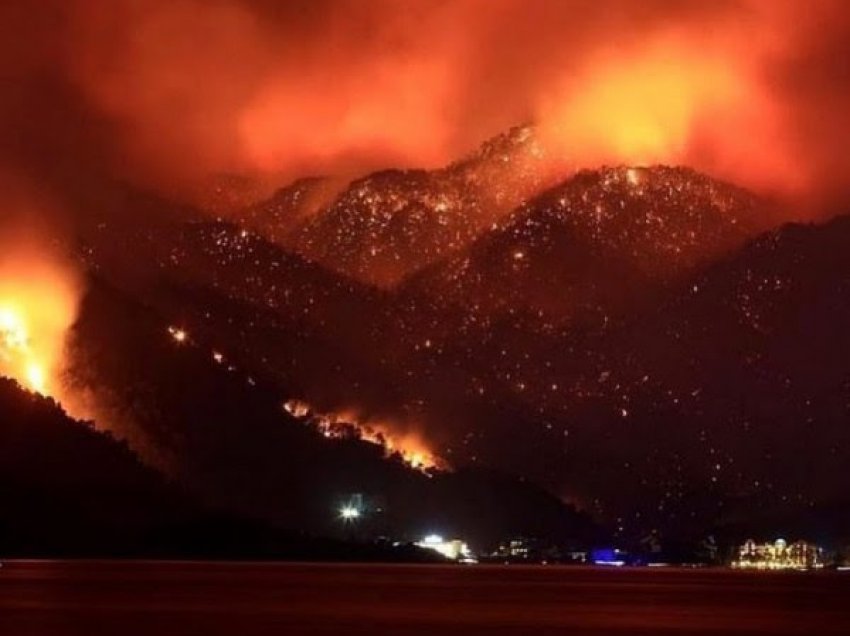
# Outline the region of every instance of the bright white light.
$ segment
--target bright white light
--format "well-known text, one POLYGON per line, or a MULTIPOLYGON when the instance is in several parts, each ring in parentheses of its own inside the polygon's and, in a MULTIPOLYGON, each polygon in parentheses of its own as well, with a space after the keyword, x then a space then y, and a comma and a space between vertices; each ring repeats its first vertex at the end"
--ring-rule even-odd
POLYGON ((360 511, 358 508, 351 506, 345 506, 340 509, 340 517, 344 520, 351 521, 349 520, 354 520, 360 517, 360 511))
POLYGON ((422 541, 415 543, 418 547, 436 552, 448 559, 456 561, 470 562, 474 562, 473 556, 467 544, 460 539, 446 540, 440 535, 433 534, 425 537, 422 541))

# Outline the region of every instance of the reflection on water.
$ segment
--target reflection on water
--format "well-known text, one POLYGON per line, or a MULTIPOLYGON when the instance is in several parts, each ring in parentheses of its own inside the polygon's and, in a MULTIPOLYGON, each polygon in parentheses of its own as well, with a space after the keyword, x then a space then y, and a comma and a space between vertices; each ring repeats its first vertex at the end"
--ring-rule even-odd
POLYGON ((850 575, 824 572, 815 574, 766 574, 712 570, 607 570, 559 567, 314 565, 242 563, 66 562, 9 562, 0 571, 0 634, 17 636, 70 635, 155 635, 354 634, 440 635, 445 634, 647 634, 850 634, 850 575))

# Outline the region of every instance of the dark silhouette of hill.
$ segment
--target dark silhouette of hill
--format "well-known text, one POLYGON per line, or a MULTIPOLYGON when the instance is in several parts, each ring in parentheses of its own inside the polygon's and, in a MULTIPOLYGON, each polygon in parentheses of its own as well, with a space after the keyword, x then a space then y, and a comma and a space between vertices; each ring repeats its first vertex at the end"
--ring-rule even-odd
POLYGON ((183 518, 186 501, 155 473, 141 464, 126 445, 95 431, 89 425, 72 420, 52 401, 24 391, 12 380, 0 379, 0 548, 4 553, 37 554, 77 551, 99 553, 125 548, 141 540, 142 536, 156 527, 176 522, 183 518))
POLYGON ((847 462, 848 431, 844 423, 850 411, 850 376, 844 352, 850 345, 846 324, 850 318, 850 217, 840 217, 819 226, 789 225, 764 235, 730 257, 711 266, 681 287, 672 298, 594 346, 611 363, 614 358, 629 360, 611 379, 627 392, 642 384, 645 397, 632 403, 632 412, 668 409, 679 416, 665 429, 683 431, 704 450, 699 460, 690 462, 708 488, 732 492, 751 501, 751 506, 773 508, 804 507, 847 496, 846 485, 834 477, 847 462))
MULTIPOLYGON (((599 515, 618 519, 625 531, 657 527, 703 528, 742 504, 749 515, 795 516, 823 502, 847 498, 846 485, 835 477, 847 461, 848 367, 843 352, 848 350, 847 338, 850 222, 844 216, 816 226, 789 225, 767 233, 740 247, 659 275, 668 279, 657 293, 621 313, 607 312, 608 319, 562 326, 527 317, 527 300, 504 305, 505 315, 493 320, 467 310, 477 296, 470 291, 458 312, 408 295, 412 310, 402 314, 408 325, 418 319, 419 329, 410 329, 413 354, 404 362, 410 383, 456 435, 449 443, 459 457, 473 457, 529 475, 547 484, 561 483, 587 505, 592 500, 599 515), (428 337, 429 347, 412 345, 428 337)), ((555 299, 561 291, 558 277, 538 279, 555 299)), ((520 275, 506 289, 526 293, 520 275)), ((490 274, 480 274, 486 285, 490 274)))
MULTIPOLYGON (((489 350, 475 352, 478 362, 456 362, 475 369, 488 395, 509 396, 552 426, 526 429, 526 443, 545 448, 537 439, 567 435, 565 478, 577 488, 598 495, 601 509, 618 510, 624 525, 703 526, 737 508, 746 516, 792 517, 822 503, 847 499, 847 485, 836 477, 848 460, 848 430, 845 424, 850 408, 850 377, 844 353, 850 345, 846 328, 850 306, 850 219, 841 217, 820 225, 789 225, 766 234, 717 262, 708 264, 674 287, 657 303, 604 327, 565 334, 539 334, 524 340, 514 332, 502 332, 489 350), (497 360, 507 341, 512 349, 510 376, 505 373, 506 362, 487 374, 487 363, 497 360), (519 380, 527 385, 521 392, 515 388, 519 380)), ((515 438, 515 432, 487 430, 497 449, 515 438)))
POLYGON ((312 402, 332 408, 339 406, 341 394, 336 388, 358 384, 377 400, 393 401, 394 388, 376 353, 383 342, 382 332, 387 298, 385 293, 332 272, 229 222, 181 222, 174 220, 125 230, 115 225, 102 225, 88 235, 85 247, 86 264, 104 280, 132 297, 152 306, 169 319, 205 332, 217 347, 251 362, 254 373, 274 374, 286 390, 296 396, 309 396, 312 402))
POLYGON ((356 544, 284 530, 267 523, 201 506, 178 486, 143 464, 127 444, 94 429, 90 424, 71 419, 52 400, 27 392, 10 379, 0 378, 0 553, 5 557, 75 557, 248 558, 403 561, 429 561, 434 557, 413 548, 376 544, 356 544))
POLYGON ((417 539, 434 529, 432 520, 438 520, 444 532, 463 530, 472 542, 485 542, 521 527, 542 528, 564 540, 596 533, 593 524, 554 497, 516 479, 472 471, 431 477, 407 467, 400 458, 386 457, 382 448, 355 438, 328 440, 316 429, 293 419, 281 408, 286 397, 278 383, 242 370, 235 360, 217 364, 201 335, 190 334, 191 343, 175 343, 158 314, 95 279, 91 283, 74 336, 72 376, 78 386, 97 390, 104 408, 104 422, 111 420, 118 433, 207 504, 243 516, 325 535, 343 535, 349 530, 338 518, 338 509, 356 492, 387 502, 379 522, 390 536, 417 539), (495 526, 482 521, 497 519, 495 526))

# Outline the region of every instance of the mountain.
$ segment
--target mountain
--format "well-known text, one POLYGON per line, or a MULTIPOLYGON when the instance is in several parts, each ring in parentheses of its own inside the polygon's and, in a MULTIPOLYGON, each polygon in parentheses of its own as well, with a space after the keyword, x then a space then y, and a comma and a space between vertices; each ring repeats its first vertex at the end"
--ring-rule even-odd
MULTIPOLYGON (((563 457, 562 479, 578 492, 593 493, 600 514, 619 517, 622 527, 698 526, 737 510, 749 515, 791 516, 823 502, 847 500, 846 485, 834 478, 849 459, 850 435, 845 423, 850 412, 850 374, 844 354, 850 344, 846 326, 850 309, 850 217, 841 217, 819 225, 788 225, 762 235, 726 256, 698 268, 650 305, 613 323, 590 330, 528 335, 519 330, 506 330, 465 358, 449 358, 475 376, 483 394, 535 415, 523 430, 523 443, 545 453, 547 439, 563 457)), ((483 435, 497 449, 516 442, 516 428, 494 429, 490 423, 471 432, 472 452, 484 454, 483 435)))
POLYGON ((652 381, 665 387, 666 397, 657 397, 687 414, 697 434, 710 453, 703 459, 707 469, 713 464, 717 479, 739 492, 768 498, 777 503, 811 504, 822 498, 846 496, 846 489, 833 478, 846 459, 850 436, 844 423, 850 411, 850 372, 844 355, 850 341, 845 325, 850 317, 850 217, 840 217, 820 225, 788 225, 759 237, 740 251, 707 268, 654 311, 636 321, 605 346, 609 352, 635 360, 624 384, 651 373, 652 381), (802 456, 790 439, 805 440, 807 451, 802 456))
POLYGON ((344 534, 346 530, 337 509, 357 493, 384 502, 378 524, 389 536, 417 539, 432 529, 436 519, 447 532, 464 530, 471 542, 486 542, 511 530, 541 526, 565 538, 580 533, 597 532, 589 521, 556 498, 516 478, 504 477, 500 483, 512 484, 500 501, 483 497, 490 474, 470 471, 429 475, 409 467, 401 458, 353 433, 329 440, 318 427, 310 426, 290 415, 282 406, 289 396, 277 377, 270 378, 245 366, 216 340, 207 339, 203 330, 187 332, 179 338, 156 310, 93 278, 72 340, 70 376, 77 388, 97 394, 102 425, 111 427, 136 450, 209 506, 243 517, 327 536, 344 534), (484 526, 479 519, 499 517, 502 525, 484 526), (462 490, 471 488, 475 495, 460 500, 462 490), (500 511, 523 510, 523 514, 504 514, 500 511))
MULTIPOLYGON (((842 496, 842 485, 829 477, 846 458, 846 369, 844 364, 848 230, 846 218, 810 227, 792 225, 760 233, 768 204, 743 190, 686 168, 607 168, 582 172, 534 197, 390 289, 378 289, 307 258, 233 222, 165 223, 133 235, 112 227, 87 254, 87 263, 123 295, 85 313, 110 317, 90 323, 85 349, 109 354, 80 366, 93 370, 89 385, 117 385, 120 408, 151 402, 158 410, 142 419, 142 429, 189 468, 196 488, 226 505, 245 505, 286 523, 297 517, 317 529, 328 521, 326 502, 342 491, 390 493, 405 528, 418 513, 403 501, 429 501, 435 481, 416 474, 396 479, 382 453, 364 446, 343 463, 319 441, 298 441, 280 405, 288 398, 304 399, 325 412, 345 413, 399 432, 415 431, 456 468, 495 467, 519 474, 630 533, 705 528, 737 508, 762 516, 784 514, 842 496), (205 349, 189 367, 167 337, 168 325, 185 328, 205 349), (215 350, 239 371, 239 391, 208 375, 215 350), (288 513, 277 508, 286 480, 317 484, 315 502, 302 490, 288 513), (279 468, 280 450, 310 458, 308 467, 279 468), (127 285, 126 269, 144 269, 148 285, 127 285), (243 463, 270 477, 258 482, 235 471, 243 463), (131 325, 145 311, 157 318, 141 332, 131 325), (805 461, 796 458, 790 438, 810 445, 805 461), (205 421, 223 422, 197 431, 196 408, 205 421), (371 475, 366 482, 351 484, 349 474, 371 475), (127 361, 148 358, 139 368, 126 370, 127 361), (170 433, 158 438, 157 421, 170 433), (233 431, 250 430, 244 441, 233 431), (158 338, 162 349, 146 350, 158 338), (182 399, 195 406, 181 412, 182 399)), ((457 500, 443 499, 426 516, 457 506, 457 500)))
MULTIPOLYGON (((103 280, 133 298, 150 304, 173 322, 207 334, 219 348, 252 361, 254 373, 274 374, 295 396, 309 396, 312 402, 332 407, 340 406, 337 386, 352 386, 361 378, 380 378, 383 374, 375 355, 380 338, 385 293, 330 271, 232 223, 219 221, 194 221, 187 223, 174 220, 131 229, 105 224, 87 235, 83 250, 85 266, 103 280), (362 320, 350 320, 351 315, 367 317, 362 320)), ((393 393, 389 384, 363 383, 386 399, 393 393)))
POLYGON ((440 170, 387 170, 358 179, 334 193, 330 180, 318 179, 302 180, 280 191, 268 201, 248 209, 239 217, 267 237, 304 256, 352 278, 383 287, 392 286, 408 274, 463 246, 543 185, 549 177, 543 153, 530 126, 516 128, 487 142, 473 155, 440 170))
POLYGON ((273 243, 283 246, 290 246, 296 234, 329 204, 334 197, 346 185, 328 177, 308 177, 299 179, 275 192, 270 198, 243 208, 237 216, 239 225, 254 231, 273 243))
POLYGON ((580 173, 522 205, 494 229, 485 233, 466 249, 410 278, 406 290, 409 296, 431 298, 434 303, 454 305, 480 318, 519 313, 535 316, 557 324, 586 315, 603 320, 647 299, 659 286, 676 280, 693 268, 740 246, 755 233, 762 203, 750 193, 687 169, 658 166, 649 168, 608 168, 580 173))
POLYGON ((185 490, 142 463, 127 445, 111 435, 97 431, 91 424, 70 419, 52 400, 27 392, 11 380, 0 377, 0 549, 4 557, 27 558, 102 558, 106 557, 329 560, 434 561, 432 557, 408 546, 394 547, 388 544, 356 544, 346 541, 319 538, 299 531, 287 531, 274 525, 199 504, 185 490))
POLYGON ((192 505, 178 490, 140 462, 125 444, 98 432, 89 424, 72 420, 53 401, 25 391, 11 380, 0 378, 0 544, 4 554, 33 555, 76 553, 103 554, 136 548, 147 534, 184 521, 193 515, 192 505))

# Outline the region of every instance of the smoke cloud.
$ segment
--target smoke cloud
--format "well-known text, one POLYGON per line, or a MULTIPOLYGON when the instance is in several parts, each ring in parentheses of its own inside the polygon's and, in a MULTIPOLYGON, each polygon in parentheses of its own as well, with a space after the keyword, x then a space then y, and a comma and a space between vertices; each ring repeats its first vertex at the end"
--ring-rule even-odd
POLYGON ((387 166, 438 166, 459 157, 488 137, 520 122, 535 121, 552 160, 579 167, 610 163, 685 163, 760 190, 804 202, 800 216, 845 200, 848 128, 850 11, 838 0, 727 0, 712 3, 653 0, 637 3, 626 0, 400 0, 299 0, 283 3, 266 0, 53 0, 35 10, 26 2, 7 2, 0 11, 10 34, 0 45, 2 163, 66 197, 93 189, 104 179, 129 181, 149 189, 189 195, 212 175, 243 174, 279 182, 307 174, 355 174, 387 166))

